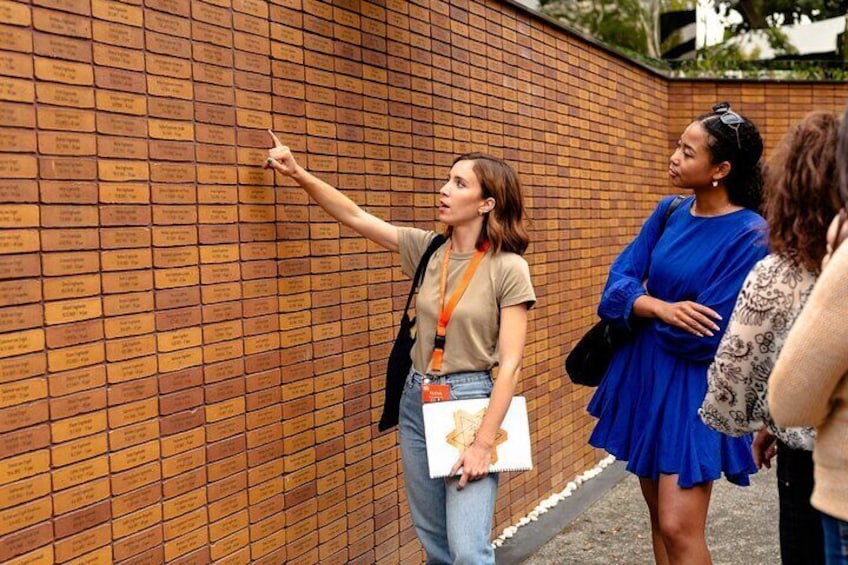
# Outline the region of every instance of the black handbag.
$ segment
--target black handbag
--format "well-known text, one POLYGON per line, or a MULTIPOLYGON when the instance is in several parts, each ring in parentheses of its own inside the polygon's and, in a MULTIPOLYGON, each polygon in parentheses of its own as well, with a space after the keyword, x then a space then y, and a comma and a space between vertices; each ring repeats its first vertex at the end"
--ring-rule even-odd
MULTIPOLYGON (((616 349, 633 337, 635 330, 615 326, 608 321, 601 319, 580 339, 565 359, 565 369, 569 377, 574 384, 589 386, 598 386, 605 375, 616 349)), ((676 196, 665 212, 660 232, 661 236, 668 218, 683 201, 684 196, 676 196)))
POLYGON ((431 242, 422 256, 415 273, 400 323, 399 329, 388 359, 386 374, 385 394, 383 410, 378 426, 379 431, 385 431, 397 425, 399 418, 399 407, 404 385, 412 365, 411 352, 415 339, 412 335, 411 331, 415 324, 415 318, 410 318, 408 312, 412 298, 423 280, 428 262, 434 251, 446 241, 445 237, 439 234, 431 242))

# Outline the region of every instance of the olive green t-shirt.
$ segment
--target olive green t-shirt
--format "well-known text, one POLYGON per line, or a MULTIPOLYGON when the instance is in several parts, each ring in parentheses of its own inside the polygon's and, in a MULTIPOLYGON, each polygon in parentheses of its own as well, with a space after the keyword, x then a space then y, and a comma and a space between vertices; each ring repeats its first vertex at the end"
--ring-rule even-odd
MULTIPOLYGON (((441 374, 489 370, 498 364, 497 346, 500 327, 500 308, 526 303, 529 309, 537 300, 530 279, 529 266, 524 258, 517 254, 508 252, 488 253, 481 262, 452 315, 446 330, 446 341, 441 374)), ((420 373, 425 372, 431 360, 439 311, 439 292, 442 264, 445 253, 445 245, 441 245, 431 257, 416 299, 416 319, 417 337, 412 350, 413 367, 420 373)), ((401 227, 399 231, 399 248, 402 272, 411 278, 425 250, 436 234, 431 231, 401 227)), ((450 255, 446 291, 446 302, 461 280, 474 253, 457 253, 452 251, 450 255)))

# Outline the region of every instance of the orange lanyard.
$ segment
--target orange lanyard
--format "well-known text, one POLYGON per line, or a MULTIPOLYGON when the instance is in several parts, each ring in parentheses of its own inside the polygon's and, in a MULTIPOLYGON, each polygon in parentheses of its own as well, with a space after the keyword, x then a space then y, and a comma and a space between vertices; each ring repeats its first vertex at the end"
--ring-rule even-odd
POLYGON ((489 241, 484 242, 480 249, 476 250, 465 272, 459 285, 453 292, 445 306, 445 298, 449 263, 451 251, 451 242, 448 240, 442 264, 439 299, 440 309, 440 315, 437 325, 430 371, 434 373, 440 373, 443 359, 446 340, 446 329, 455 308, 468 286, 476 270, 489 247, 489 241))

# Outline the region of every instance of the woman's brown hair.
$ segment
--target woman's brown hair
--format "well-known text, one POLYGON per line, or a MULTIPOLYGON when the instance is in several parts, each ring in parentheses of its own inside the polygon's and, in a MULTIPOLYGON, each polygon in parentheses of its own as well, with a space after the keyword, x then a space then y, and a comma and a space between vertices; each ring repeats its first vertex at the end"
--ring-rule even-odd
MULTIPOLYGON (((478 248, 485 239, 489 241, 495 253, 502 251, 511 252, 522 255, 529 245, 529 238, 524 225, 524 210, 521 186, 517 175, 511 166, 501 159, 482 153, 467 153, 456 158, 453 163, 469 160, 474 162, 473 170, 481 186, 483 198, 492 198, 496 201, 493 209, 484 215, 484 223, 478 243, 478 248)), ((448 227, 445 234, 450 237, 452 229, 448 227)))
POLYGON ((769 241, 771 251, 790 258, 814 273, 820 272, 821 260, 827 249, 825 236, 828 225, 839 207, 838 180, 836 157, 839 118, 832 112, 816 111, 809 114, 786 134, 766 166, 764 214, 769 224, 769 241))

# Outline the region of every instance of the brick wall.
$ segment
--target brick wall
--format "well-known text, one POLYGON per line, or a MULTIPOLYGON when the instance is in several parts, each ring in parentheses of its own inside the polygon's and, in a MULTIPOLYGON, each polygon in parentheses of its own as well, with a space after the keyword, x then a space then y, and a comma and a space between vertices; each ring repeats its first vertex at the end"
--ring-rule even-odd
POLYGON ((0 561, 11 563, 279 563, 406 562, 421 555, 404 499, 396 434, 376 432, 385 362, 408 283, 397 269, 397 259, 334 223, 297 189, 261 168, 272 126, 303 163, 375 214, 400 224, 435 228, 434 196, 454 155, 473 149, 504 156, 520 171, 533 224, 529 260, 540 302, 532 312, 521 390, 530 404, 536 469, 503 477, 495 516, 498 533, 602 456, 585 444, 592 423, 583 412, 591 391, 572 388, 562 370, 563 354, 590 323, 608 264, 663 193, 669 192, 664 173, 669 147, 688 120, 722 98, 758 121, 771 147, 791 122, 811 108, 841 108, 846 87, 810 84, 670 82, 511 5, 500 2, 316 2, 312 0, 0 1, 0 530, 0 561))

